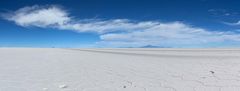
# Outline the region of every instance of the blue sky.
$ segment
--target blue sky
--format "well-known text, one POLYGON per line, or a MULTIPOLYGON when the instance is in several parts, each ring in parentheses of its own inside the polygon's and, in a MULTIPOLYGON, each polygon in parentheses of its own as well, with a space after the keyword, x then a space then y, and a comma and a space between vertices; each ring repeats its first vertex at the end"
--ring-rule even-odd
POLYGON ((72 47, 76 48, 81 47, 140 47, 149 45, 163 47, 189 48, 230 47, 240 47, 240 13, 239 0, 158 0, 15 0, 14 2, 7 0, 2 0, 0 4, 0 47, 72 47))

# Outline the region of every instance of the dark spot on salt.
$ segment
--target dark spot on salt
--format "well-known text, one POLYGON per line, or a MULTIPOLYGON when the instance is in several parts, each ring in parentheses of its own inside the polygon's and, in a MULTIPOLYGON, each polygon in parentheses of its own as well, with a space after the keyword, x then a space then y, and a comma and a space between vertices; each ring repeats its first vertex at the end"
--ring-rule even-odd
POLYGON ((213 71, 209 71, 213 74, 216 72, 213 71))
POLYGON ((123 88, 126 88, 126 86, 123 86, 123 88))

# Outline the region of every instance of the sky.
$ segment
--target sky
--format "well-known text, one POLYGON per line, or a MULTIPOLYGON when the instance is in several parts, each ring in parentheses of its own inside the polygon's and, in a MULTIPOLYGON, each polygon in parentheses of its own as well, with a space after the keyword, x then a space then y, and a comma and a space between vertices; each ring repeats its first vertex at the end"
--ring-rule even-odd
POLYGON ((220 48, 224 47, 231 48, 240 47, 240 13, 239 0, 16 0, 12 1, 6 0, 1 0, 0 7, 0 47, 48 47, 71 48, 108 48, 143 47, 148 46, 178 48, 220 48))

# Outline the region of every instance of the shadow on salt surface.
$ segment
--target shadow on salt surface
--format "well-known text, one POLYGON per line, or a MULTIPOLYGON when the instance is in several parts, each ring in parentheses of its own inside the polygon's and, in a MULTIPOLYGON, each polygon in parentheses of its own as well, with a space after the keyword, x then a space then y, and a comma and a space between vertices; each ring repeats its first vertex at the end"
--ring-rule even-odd
MULTIPOLYGON (((115 51, 109 50, 111 51, 107 50, 97 49, 92 50, 94 49, 66 49, 68 50, 81 51, 90 52, 99 53, 114 54, 122 55, 135 56, 154 57, 163 57, 161 58, 165 57, 170 58, 168 57, 177 58, 222 58, 220 59, 229 58, 240 58, 240 55, 222 55, 206 54, 202 53, 202 55, 195 55, 183 53, 173 54, 175 53, 169 54, 160 53, 162 52, 160 51, 156 53, 153 52, 149 53, 139 52, 135 52, 119 51, 115 51)), ((240 51, 239 52, 240 54, 240 51)))

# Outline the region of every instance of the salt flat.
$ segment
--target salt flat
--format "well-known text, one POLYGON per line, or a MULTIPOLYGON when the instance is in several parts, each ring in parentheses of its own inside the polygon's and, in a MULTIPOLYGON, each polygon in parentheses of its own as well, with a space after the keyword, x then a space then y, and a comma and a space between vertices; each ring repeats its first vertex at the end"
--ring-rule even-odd
POLYGON ((0 48, 0 91, 240 91, 240 49, 130 49, 126 48, 118 49, 72 49, 30 48, 0 48))

